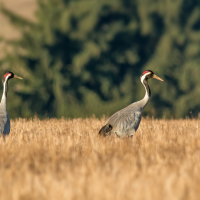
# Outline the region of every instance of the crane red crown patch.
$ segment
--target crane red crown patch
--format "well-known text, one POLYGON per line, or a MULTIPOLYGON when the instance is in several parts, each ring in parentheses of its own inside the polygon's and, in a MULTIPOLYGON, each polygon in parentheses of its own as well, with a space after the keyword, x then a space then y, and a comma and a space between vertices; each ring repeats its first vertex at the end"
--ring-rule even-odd
POLYGON ((149 72, 150 71, 145 71, 144 70, 143 75, 149 72))
POLYGON ((5 79, 7 75, 11 73, 6 73, 4 76, 5 79))

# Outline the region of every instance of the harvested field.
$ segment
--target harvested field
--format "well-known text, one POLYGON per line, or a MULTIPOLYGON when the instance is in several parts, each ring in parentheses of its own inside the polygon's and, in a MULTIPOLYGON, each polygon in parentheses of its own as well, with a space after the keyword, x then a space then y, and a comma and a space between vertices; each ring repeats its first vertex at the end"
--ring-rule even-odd
MULTIPOLYGON (((6 7, 8 9, 16 14, 21 16, 24 17, 29 20, 34 21, 35 18, 34 15, 36 8, 36 0, 0 0, 0 6, 2 5, 6 7)), ((1 35, 7 39, 9 39, 18 38, 20 34, 19 33, 16 28, 11 25, 9 20, 6 17, 0 13, 0 26, 1 24, 0 33, 0 37, 1 35)))
POLYGON ((67 120, 62 119, 40 120, 36 118, 32 120, 19 119, 11 122, 12 128, 10 135, 4 141, 1 136, 0 140, 0 193, 1 199, 28 200, 82 199, 101 200, 114 199, 118 200, 125 199, 151 199, 155 200, 166 199, 199 199, 200 195, 200 137, 199 120, 163 120, 143 119, 140 127, 133 138, 120 139, 113 136, 105 138, 97 136, 98 131, 106 119, 99 120, 95 118, 67 120))

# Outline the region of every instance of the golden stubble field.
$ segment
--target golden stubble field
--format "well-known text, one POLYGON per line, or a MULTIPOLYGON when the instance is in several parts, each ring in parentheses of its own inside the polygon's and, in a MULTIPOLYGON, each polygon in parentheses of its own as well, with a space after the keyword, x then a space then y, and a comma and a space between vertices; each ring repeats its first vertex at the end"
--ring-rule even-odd
POLYGON ((100 120, 93 118, 68 120, 62 119, 40 120, 36 118, 32 120, 19 119, 11 121, 12 129, 10 134, 6 139, 0 138, 0 199, 29 200, 82 199, 93 200, 150 199, 156 200, 191 199, 200 199, 200 120, 165 120, 143 119, 137 132, 133 138, 120 139, 114 136, 104 138, 97 135, 99 129, 105 122, 104 118, 100 120))

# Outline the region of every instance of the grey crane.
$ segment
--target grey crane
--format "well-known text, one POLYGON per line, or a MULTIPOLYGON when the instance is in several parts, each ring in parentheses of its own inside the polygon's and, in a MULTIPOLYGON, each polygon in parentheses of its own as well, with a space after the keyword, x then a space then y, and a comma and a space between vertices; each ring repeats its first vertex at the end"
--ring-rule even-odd
POLYGON ((3 92, 1 101, 0 106, 0 134, 3 134, 4 137, 7 133, 8 135, 10 131, 10 121, 7 111, 7 100, 6 102, 7 98, 8 82, 9 79, 14 78, 22 79, 22 78, 16 75, 15 75, 11 72, 7 72, 4 76, 2 80, 3 84, 3 92))
POLYGON ((121 110, 115 113, 107 120, 106 125, 105 125, 100 129, 99 134, 106 136, 108 135, 115 134, 120 137, 122 138, 131 136, 135 133, 139 126, 141 120, 142 114, 142 112, 144 108, 147 104, 150 98, 151 94, 151 92, 148 83, 148 79, 153 78, 163 81, 162 79, 157 76, 151 70, 147 70, 143 72, 143 73, 140 77, 141 82, 144 86, 145 87, 146 93, 143 99, 139 101, 133 103, 121 110))

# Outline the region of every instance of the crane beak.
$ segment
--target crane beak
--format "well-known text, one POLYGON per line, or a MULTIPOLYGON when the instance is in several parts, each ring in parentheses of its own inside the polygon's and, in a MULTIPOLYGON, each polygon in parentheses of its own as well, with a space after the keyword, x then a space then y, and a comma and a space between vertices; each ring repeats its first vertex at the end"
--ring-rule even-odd
POLYGON ((16 75, 15 74, 13 78, 22 79, 24 79, 20 77, 16 75))
POLYGON ((163 80, 156 75, 154 74, 152 78, 162 81, 165 81, 163 80))

